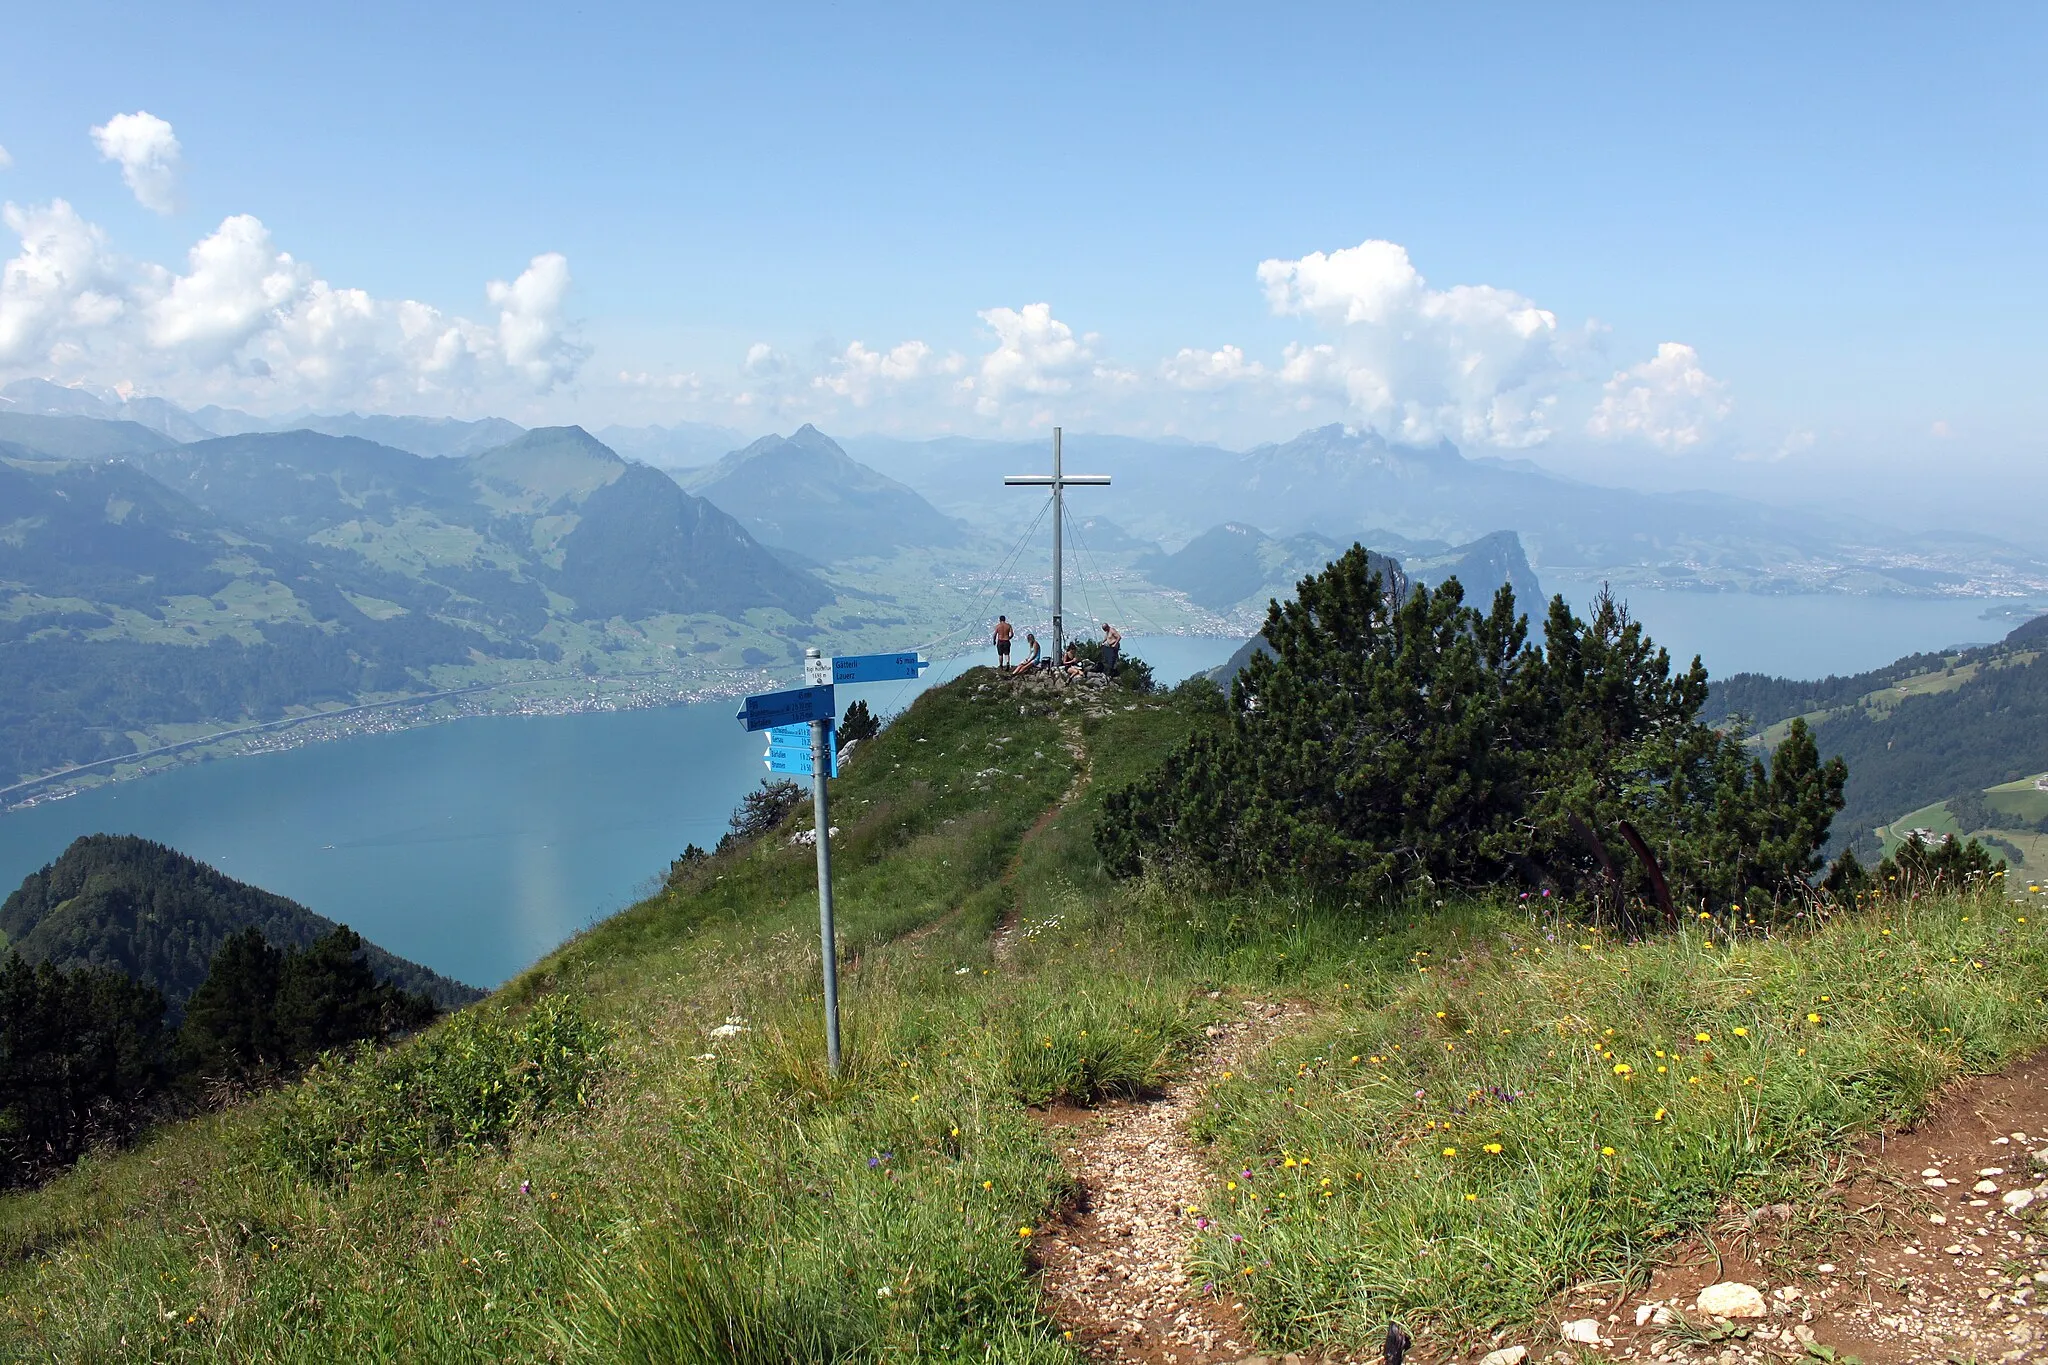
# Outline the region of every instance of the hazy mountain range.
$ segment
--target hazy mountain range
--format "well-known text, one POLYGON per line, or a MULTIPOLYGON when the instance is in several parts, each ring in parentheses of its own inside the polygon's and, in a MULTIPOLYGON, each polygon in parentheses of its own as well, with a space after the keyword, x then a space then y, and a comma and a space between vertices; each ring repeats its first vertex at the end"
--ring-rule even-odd
MULTIPOLYGON (((509 422, 310 414, 289 430, 260 430, 254 417, 22 381, 0 393, 0 783, 216 727, 326 706, 518 679, 737 675, 789 663, 808 642, 867 648, 960 631, 966 581, 1029 599, 1042 570, 1007 555, 1020 546, 1042 555, 1044 492, 1003 486, 1003 475, 1047 468, 1046 442, 836 440, 808 426, 664 472, 573 426, 526 431, 509 422)), ((1728 498, 1643 494, 1574 483, 1522 462, 1466 458, 1450 447, 1406 448, 1331 426, 1244 453, 1191 444, 1077 436, 1067 442, 1068 471, 1112 473, 1113 485, 1073 490, 1071 575, 1114 575, 1118 593, 1143 592, 1179 627, 1254 630, 1267 603, 1357 539, 1398 559, 1411 581, 1435 583, 1455 573, 1477 597, 1507 582, 1530 608, 1541 598, 1536 572, 1674 587, 1927 593, 2048 591, 2048 566, 1992 540, 1919 540, 1728 498)), ((672 464, 732 437, 718 428, 610 429, 672 464)))
MULTIPOLYGON (((1647 493, 1583 483, 1524 460, 1466 456, 1449 444, 1411 448, 1332 425, 1242 453, 1192 442, 1074 434, 1065 443, 1069 471, 1112 473, 1112 487, 1076 491, 1070 503, 1076 517, 1102 517, 1122 534, 1173 550, 1224 522, 1255 526, 1277 538, 1313 533, 1346 543, 1369 528, 1413 541, 1460 545, 1500 529, 1517 531, 1534 568, 1545 574, 1679 590, 1832 591, 1895 595, 2023 595, 2048 593, 2048 560, 1995 538, 1963 532, 1913 533, 1855 518, 1708 493, 1647 493)), ((124 421, 175 441, 289 427, 365 437, 424 456, 464 455, 504 443, 519 430, 505 421, 292 414, 266 419, 215 407, 188 412, 157 398, 119 398, 27 379, 0 389, 0 438, 50 449, 7 430, 14 415, 71 415, 124 421)), ((1049 468, 1049 440, 997 441, 955 436, 923 441, 863 435, 841 439, 835 449, 927 500, 945 515, 1001 534, 1028 521, 1038 494, 1002 486, 1002 475, 1049 468)), ((622 455, 677 472, 685 486, 701 492, 713 466, 745 444, 740 432, 700 423, 602 429, 598 437, 622 455)), ((753 524, 772 522, 757 502, 773 479, 750 476, 728 490, 757 504, 728 509, 753 524)), ((68 437, 78 457, 147 439, 132 432, 68 437)))
MULTIPOLYGON (((1068 472, 1110 473, 1112 487, 1075 489, 1071 504, 1147 538, 1176 546, 1224 522, 1250 525, 1280 539, 1311 532, 1347 543, 1369 527, 1409 540, 1458 545, 1503 528, 1518 532, 1537 571, 1669 589, 2017 595, 2048 591, 2048 561, 1992 537, 1953 533, 1919 535, 1870 523, 1707 493, 1651 494, 1581 483, 1520 460, 1467 457, 1449 444, 1423 448, 1390 445, 1375 434, 1330 426, 1245 452, 1119 437, 1069 436, 1063 453, 1068 472)), ((922 492, 944 512, 983 524, 1012 525, 1025 511, 1021 490, 1003 487, 1003 474, 1049 470, 1049 441, 999 442, 953 437, 924 441, 856 436, 843 441, 850 454, 922 492)))

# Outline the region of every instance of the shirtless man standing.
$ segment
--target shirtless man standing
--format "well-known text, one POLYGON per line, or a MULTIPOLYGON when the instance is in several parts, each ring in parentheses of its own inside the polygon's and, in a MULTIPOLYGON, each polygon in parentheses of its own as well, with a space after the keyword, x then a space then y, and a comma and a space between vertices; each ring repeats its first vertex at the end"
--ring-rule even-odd
POLYGON ((1011 644, 1015 631, 1005 615, 1000 615, 994 628, 993 637, 998 656, 998 668, 1002 671, 1009 671, 1011 644))

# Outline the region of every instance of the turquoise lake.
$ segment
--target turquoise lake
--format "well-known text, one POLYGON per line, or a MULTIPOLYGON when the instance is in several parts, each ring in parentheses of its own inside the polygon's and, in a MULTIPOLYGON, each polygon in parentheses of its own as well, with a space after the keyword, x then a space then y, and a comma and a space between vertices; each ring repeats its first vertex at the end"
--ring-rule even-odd
MULTIPOLYGON (((495 986, 584 926, 636 900, 686 844, 714 845, 737 801, 762 777, 762 740, 739 729, 731 700, 655 709, 552 717, 480 718, 181 768, 0 816, 0 893, 10 889, 84 832, 135 833, 170 844, 234 876, 300 901, 396 952, 479 986, 495 986)), ((1716 676, 1751 669, 1803 677, 1868 669, 1913 651, 1998 638, 2011 626, 1981 620, 1986 601, 1637 592, 1628 597, 1654 638, 1684 660, 1700 652, 1716 676)), ((1132 636, 1127 645, 1167 683, 1220 663, 1238 643, 1224 638, 1132 636)), ((841 690, 885 714, 905 706, 920 685, 893 683, 841 690)), ((994 658, 986 651, 937 663, 923 686, 994 658)), ((1581 611, 1597 585, 1545 580, 1581 611)))
MULTIPOLYGON (((83 833, 132 833, 164 842, 240 879, 299 901, 393 951, 477 986, 495 986, 586 925, 639 899, 686 844, 714 845, 738 800, 763 777, 763 737, 742 731, 730 700, 661 708, 542 717, 484 717, 179 768, 0 816, 0 897, 83 833)), ((1239 642, 1221 638, 1132 636, 1126 645, 1168 683, 1222 662, 1239 642)), ((841 704, 863 698, 880 714, 898 711, 922 688, 993 658, 992 651, 939 661, 920 684, 888 683, 840 688, 841 704)))

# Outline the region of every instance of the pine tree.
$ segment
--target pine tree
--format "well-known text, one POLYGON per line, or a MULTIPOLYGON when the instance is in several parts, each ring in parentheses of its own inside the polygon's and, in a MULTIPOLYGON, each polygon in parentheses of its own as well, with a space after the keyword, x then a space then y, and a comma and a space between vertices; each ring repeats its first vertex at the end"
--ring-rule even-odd
POLYGON ((296 1062, 309 1061, 321 1052, 355 1041, 379 1036, 383 1031, 384 993, 360 954, 362 939, 343 925, 303 950, 288 954, 282 963, 275 1005, 276 1028, 285 1056, 296 1062))
POLYGON ((246 1078, 286 1063, 291 1055, 280 1037, 276 1011, 286 955, 270 945, 259 930, 251 926, 229 937, 215 954, 205 980, 191 997, 179 1036, 179 1054, 185 1065, 202 1076, 246 1078))
POLYGON ((848 705, 844 716, 837 728, 836 743, 842 746, 872 738, 879 734, 881 726, 864 700, 855 700, 848 705))
POLYGON ((1553 598, 1538 649, 1505 584, 1485 612, 1467 605, 1457 580, 1392 601, 1370 556, 1358 545, 1270 609, 1263 633, 1273 654, 1255 655, 1233 685, 1230 728, 1194 737, 1145 780, 1107 798, 1096 841, 1112 873, 1129 876, 1150 865, 1227 883, 1284 882, 1360 897, 1418 884, 1479 886, 1512 883, 1585 894, 1631 918, 1643 904, 1672 916, 1678 900, 1731 900, 1761 886, 1764 898, 1805 899, 1847 774, 1839 761, 1821 764, 1810 734, 1797 724, 1768 767, 1697 719, 1707 688, 1700 661, 1680 671, 1608 592, 1584 621, 1553 598))

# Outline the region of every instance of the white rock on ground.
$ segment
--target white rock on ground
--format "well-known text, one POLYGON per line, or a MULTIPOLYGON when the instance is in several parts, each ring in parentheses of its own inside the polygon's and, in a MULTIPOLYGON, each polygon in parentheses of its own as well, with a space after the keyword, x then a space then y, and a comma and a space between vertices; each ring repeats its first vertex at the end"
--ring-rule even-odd
POLYGON ((2005 1193, 2001 1201, 2010 1212, 2017 1214, 2028 1208, 2037 1199, 2032 1189, 2019 1189, 2005 1193))
POLYGON ((1578 1344, 1597 1345, 1601 1340, 1598 1320, 1590 1318, 1585 1318, 1564 1323, 1561 1327, 1561 1334, 1566 1341, 1578 1344))
POLYGON ((1480 1359, 1477 1365, 1521 1365, 1528 1357, 1528 1348, 1519 1344, 1493 1350, 1480 1359))
POLYGON ((1762 1293, 1753 1286, 1739 1282, 1727 1281, 1706 1287, 1700 1291, 1696 1303, 1697 1311, 1724 1318, 1760 1318, 1766 1315, 1767 1309, 1762 1293))

